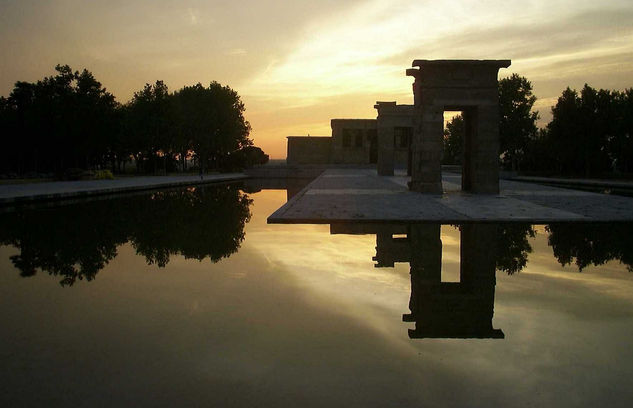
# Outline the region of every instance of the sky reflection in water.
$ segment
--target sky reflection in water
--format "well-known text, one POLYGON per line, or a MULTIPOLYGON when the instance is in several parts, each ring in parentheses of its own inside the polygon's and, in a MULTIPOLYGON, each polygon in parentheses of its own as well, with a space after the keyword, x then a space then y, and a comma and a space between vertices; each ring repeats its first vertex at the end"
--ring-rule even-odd
MULTIPOLYGON (((497 250, 464 252, 464 231, 452 226, 384 226, 266 225, 266 217, 286 200, 286 190, 266 190, 250 194, 226 187, 124 197, 115 205, 107 200, 40 211, 0 215, 0 303, 2 307, 0 347, 2 406, 80 406, 117 405, 188 406, 400 406, 417 405, 474 406, 572 406, 602 404, 625 407, 632 396, 633 275, 616 259, 578 271, 576 254, 583 263, 615 257, 630 264, 630 244, 621 237, 633 229, 626 225, 589 227, 536 226, 532 238, 528 226, 522 226, 524 234, 492 225, 472 243, 497 250), (414 306, 427 322, 441 315, 455 317, 463 298, 477 292, 471 287, 460 287, 460 260, 469 259, 475 274, 494 268, 516 269, 512 275, 499 270, 493 283, 494 309, 491 327, 503 331, 505 339, 410 339, 408 329, 415 330, 416 322, 403 322, 403 315, 409 314, 412 283, 409 263, 395 263, 394 267, 375 268, 377 255, 399 258, 414 257, 417 289, 432 291, 419 299, 432 299, 433 290, 449 291, 448 309, 432 304, 414 306), (573 264, 562 267, 547 242, 553 238, 558 257, 573 264), (438 261, 442 286, 438 286, 438 261)), ((454 335, 465 325, 446 318, 435 326, 454 335)))

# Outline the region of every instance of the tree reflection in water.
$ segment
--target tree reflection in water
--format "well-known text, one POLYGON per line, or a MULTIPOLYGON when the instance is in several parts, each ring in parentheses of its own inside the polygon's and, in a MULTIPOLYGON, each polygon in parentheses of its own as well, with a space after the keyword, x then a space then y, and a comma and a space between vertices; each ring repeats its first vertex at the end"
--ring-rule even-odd
POLYGON ((619 223, 615 224, 609 223, 584 224, 580 223, 561 223, 559 224, 550 224, 546 228, 549 233, 548 242, 553 249, 554 255, 560 264, 564 266, 574 262, 580 271, 590 265, 598 266, 612 260, 617 260, 626 265, 629 271, 633 272, 633 233, 633 223, 619 223))
POLYGON ((533 226, 529 224, 517 223, 513 224, 497 224, 493 232, 495 239, 495 243, 494 247, 495 257, 496 269, 505 272, 510 275, 521 271, 527 264, 528 254, 532 252, 532 248, 529 242, 529 238, 533 238, 537 235, 533 226))
POLYGON ((91 280, 117 255, 117 247, 129 241, 138 253, 146 258, 148 263, 164 267, 173 254, 200 260, 208 258, 214 263, 236 252, 245 236, 244 227, 251 217, 250 207, 252 200, 235 185, 222 185, 210 187, 163 191, 114 199, 92 201, 53 208, 32 210, 26 209, 0 215, 0 244, 13 246, 20 250, 19 254, 11 256, 11 260, 22 276, 34 276, 38 269, 63 279, 59 282, 64 286, 69 286, 82 279, 91 280))
MULTIPOLYGON (((520 223, 506 224, 460 224, 460 282, 442 282, 442 245, 440 224, 332 224, 329 231, 334 234, 376 234, 376 254, 373 258, 376 267, 393 267, 396 262, 410 263, 411 291, 409 306, 410 312, 403 315, 403 321, 415 322, 415 329, 408 330, 410 338, 504 338, 504 333, 492 326, 496 280, 495 271, 502 271, 510 275, 520 272, 527 265, 528 255, 533 251, 528 239, 536 237, 535 226, 520 223)), ((570 264, 574 259, 580 270, 590 264, 599 265, 616 258, 631 268, 633 245, 628 238, 633 230, 632 224, 555 224, 546 227, 555 256, 562 265, 570 264)))

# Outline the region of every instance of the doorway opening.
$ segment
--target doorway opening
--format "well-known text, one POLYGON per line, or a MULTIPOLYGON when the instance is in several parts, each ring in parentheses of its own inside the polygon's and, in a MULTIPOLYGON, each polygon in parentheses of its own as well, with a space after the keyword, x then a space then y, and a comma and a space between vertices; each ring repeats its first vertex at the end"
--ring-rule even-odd
POLYGON ((461 179, 459 183, 462 191, 468 192, 473 190, 474 169, 473 156, 473 150, 475 146, 477 126, 477 107, 447 107, 444 111, 443 154, 442 159, 442 170, 448 173, 449 183, 449 187, 454 186, 455 183, 450 183, 451 175, 461 174, 461 179))

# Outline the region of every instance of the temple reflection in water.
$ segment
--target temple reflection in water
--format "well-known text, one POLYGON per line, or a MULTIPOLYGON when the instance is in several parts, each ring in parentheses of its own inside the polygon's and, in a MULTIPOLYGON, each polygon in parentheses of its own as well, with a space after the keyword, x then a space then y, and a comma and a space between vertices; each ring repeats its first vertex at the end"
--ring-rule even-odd
MULTIPOLYGON (((411 279, 410 312, 403 314, 403 322, 415 322, 415 329, 409 329, 409 338, 505 338, 503 331, 492 327, 497 269, 511 275, 519 272, 527 265, 528 255, 532 250, 529 240, 537 234, 533 225, 520 223, 504 224, 477 223, 460 225, 460 257, 459 282, 442 282, 442 245, 440 224, 331 224, 330 234, 376 234, 376 254, 373 259, 377 268, 394 267, 395 263, 409 263, 411 279)), ((552 247, 555 257, 562 266, 575 263, 579 271, 590 265, 602 265, 611 260, 617 260, 626 265, 629 271, 633 271, 633 245, 628 238, 633 230, 631 223, 610 224, 592 223, 548 224, 544 229, 548 234, 548 244, 552 247)))
POLYGON ((410 338, 504 338, 503 330, 492 328, 498 251, 494 250, 498 243, 498 235, 504 232, 503 228, 495 224, 467 224, 460 226, 460 282, 442 282, 442 245, 440 224, 372 224, 333 224, 330 228, 331 233, 336 234, 344 233, 353 234, 372 233, 376 234, 376 255, 373 259, 376 267, 393 267, 396 262, 406 262, 410 264, 411 292, 409 304, 410 312, 403 315, 403 322, 415 322, 415 328, 408 331, 410 338))
MULTIPOLYGON (((173 256, 199 260, 209 259, 213 264, 236 253, 246 235, 245 228, 251 217, 251 193, 271 186, 254 180, 244 185, 223 185, 201 188, 177 189, 128 196, 107 200, 83 201, 58 207, 26 208, 0 214, 0 244, 15 247, 9 259, 20 275, 26 278, 43 272, 57 278, 62 286, 69 287, 79 280, 93 281, 99 272, 116 257, 120 246, 129 243, 137 255, 145 258, 147 264, 165 267, 173 256)), ((442 282, 442 226, 438 224, 407 224, 356 223, 330 225, 330 234, 376 234, 375 268, 393 267, 397 263, 408 263, 410 267, 411 291, 408 312, 403 314, 403 321, 415 323, 415 328, 408 331, 411 338, 505 338, 502 330, 493 328, 496 270, 512 275, 519 272, 527 265, 531 251, 530 238, 535 238, 536 228, 529 224, 464 224, 460 226, 460 261, 458 282, 442 282)), ((559 263, 564 266, 574 264, 580 272, 586 267, 602 265, 616 259, 633 272, 633 242, 629 238, 633 230, 632 223, 560 223, 546 225, 539 233, 547 234, 547 243, 559 263)), ((289 199, 306 181, 297 180, 293 188, 286 188, 289 199)))

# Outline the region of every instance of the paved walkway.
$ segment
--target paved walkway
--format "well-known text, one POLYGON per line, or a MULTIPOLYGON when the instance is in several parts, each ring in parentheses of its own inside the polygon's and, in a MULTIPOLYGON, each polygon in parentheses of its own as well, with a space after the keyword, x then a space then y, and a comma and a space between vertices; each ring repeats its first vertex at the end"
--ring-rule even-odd
POLYGON ((452 223, 475 222, 516 222, 547 223, 561 221, 633 221, 633 198, 587 192, 512 181, 502 180, 500 184, 501 191, 499 195, 477 195, 460 192, 461 175, 446 173, 443 177, 444 194, 422 194, 408 191, 406 185, 408 178, 404 176, 378 177, 375 170, 361 169, 329 169, 268 218, 268 223, 325 223, 348 222, 429 222, 452 223))
POLYGON ((246 175, 242 173, 228 173, 226 174, 204 175, 202 181, 200 176, 163 176, 129 177, 112 180, 101 180, 67 181, 19 184, 0 185, 0 205, 15 204, 25 202, 64 199, 144 190, 162 188, 176 187, 245 179, 246 175))

